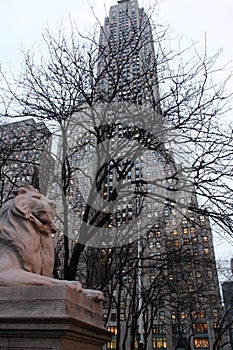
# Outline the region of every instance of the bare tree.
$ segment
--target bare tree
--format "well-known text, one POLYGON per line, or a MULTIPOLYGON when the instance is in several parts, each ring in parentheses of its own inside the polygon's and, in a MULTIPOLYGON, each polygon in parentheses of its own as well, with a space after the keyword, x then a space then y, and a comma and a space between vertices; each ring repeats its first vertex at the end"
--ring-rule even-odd
MULTIPOLYGON (((220 71, 215 66, 219 53, 209 58, 205 52, 200 56, 194 45, 180 53, 164 49, 166 34, 164 30, 157 32, 158 26, 150 26, 147 14, 141 13, 140 25, 130 24, 130 33, 125 29, 117 42, 114 38, 114 32, 110 30, 110 35, 100 28, 101 38, 99 42, 99 31, 86 35, 78 32, 71 22, 72 32, 67 34, 61 27, 57 39, 47 30, 43 36, 47 47, 47 57, 38 59, 32 51, 24 53, 23 73, 11 83, 6 76, 2 75, 5 84, 1 90, 1 99, 4 103, 2 116, 28 116, 55 122, 60 132, 59 158, 55 153, 60 165, 54 174, 56 188, 61 192, 62 210, 58 220, 62 223, 58 241, 57 261, 62 261, 65 279, 75 279, 80 258, 88 257, 86 281, 87 285, 105 290, 110 298, 110 305, 115 302, 117 318, 117 347, 121 342, 126 348, 127 334, 121 331, 121 291, 123 286, 130 304, 126 306, 133 316, 125 320, 131 330, 131 348, 133 348, 141 314, 149 328, 145 330, 145 343, 152 328, 159 306, 154 297, 165 282, 163 274, 175 275, 176 257, 186 256, 192 259, 199 236, 207 245, 210 223, 232 236, 232 207, 231 203, 232 189, 232 129, 221 124, 221 116, 229 112, 230 96, 225 93, 226 80, 218 85, 213 83, 214 75, 220 71), (162 233, 167 242, 161 245, 170 253, 160 255, 161 270, 157 265, 155 280, 140 286, 140 291, 145 297, 140 305, 135 295, 139 292, 139 270, 146 271, 159 261, 145 254, 150 243, 147 235, 152 235, 153 243, 158 232, 162 233), (123 248, 115 249, 117 244, 104 247, 102 252, 95 240, 100 241, 104 230, 116 229, 128 227, 129 238, 117 237, 123 248), (145 149, 153 156, 146 163, 156 161, 160 172, 150 178, 142 174, 146 167, 142 156, 145 149), (92 263, 95 256, 99 258, 101 254, 106 254, 104 267, 96 271, 92 263), (143 222, 134 228, 131 222, 139 221, 146 212, 148 219, 153 211, 159 215, 143 222), (134 242, 135 253, 129 257, 126 253, 130 248, 132 238, 141 244, 141 248, 134 242), (113 208, 126 197, 129 203, 119 212, 113 208), (176 215, 180 220, 172 230, 172 237, 168 227, 176 215), (185 63, 183 52, 191 51, 194 58, 185 63), (76 222, 81 217, 79 229, 76 234, 72 220, 76 222), (86 198, 81 188, 80 178, 87 190, 86 198), (136 236, 143 228, 145 235, 136 236), (129 281, 126 288, 124 284, 125 277, 129 281), (179 232, 187 234, 186 238, 181 237, 179 232), (123 242, 128 244, 125 253, 123 242), (112 294, 117 287, 118 295, 112 294), (132 71, 132 64, 138 69, 132 71), (129 185, 133 196, 129 194, 129 185)), ((168 289, 166 282, 166 295, 175 300, 178 309, 181 302, 175 292, 168 289)), ((204 246, 206 256, 212 250, 211 246, 204 246)), ((182 279, 178 273, 177 286, 182 279)), ((161 249, 158 242, 155 253, 161 249)), ((170 306, 170 299, 165 301, 170 306)))
MULTIPOLYGON (((37 124, 34 120, 30 119, 30 120, 12 123, 4 124, 0 126, 1 138, 1 144, 0 149, 1 153, 0 160, 0 207, 6 199, 10 197, 10 196, 17 186, 27 183, 32 185, 39 190, 39 170, 41 158, 43 152, 47 141, 50 135, 50 132, 44 124, 37 124)), ((44 189, 46 192, 46 185, 44 189)))

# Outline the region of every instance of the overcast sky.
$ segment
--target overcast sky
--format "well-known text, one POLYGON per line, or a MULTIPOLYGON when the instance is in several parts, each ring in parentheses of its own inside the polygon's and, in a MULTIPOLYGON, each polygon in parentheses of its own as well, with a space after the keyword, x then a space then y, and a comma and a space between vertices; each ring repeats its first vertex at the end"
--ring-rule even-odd
MULTIPOLYGON (((51 32, 56 34, 56 29, 62 21, 68 21, 69 14, 75 20, 80 29, 92 26, 94 22, 94 18, 92 12, 92 8, 102 24, 104 18, 107 13, 110 6, 118 2, 114 0, 32 0, 0 0, 1 5, 0 18, 0 62, 4 71, 9 70, 9 64, 13 71, 17 70, 20 65, 21 57, 20 53, 22 48, 27 50, 33 45, 37 46, 42 40, 42 33, 45 27, 49 26, 51 32)), ((165 0, 157 6, 158 21, 163 24, 170 24, 174 31, 173 35, 178 37, 183 36, 183 45, 189 45, 191 41, 203 43, 205 34, 207 35, 207 46, 210 56, 222 48, 221 63, 223 65, 229 61, 232 68, 233 50, 232 40, 233 26, 233 0, 165 0)), ((217 250, 216 249, 217 256, 223 253, 227 259, 232 255, 232 247, 220 241, 216 244, 217 250)), ((139 0, 140 6, 147 6, 153 0, 139 0)), ((233 83, 229 87, 233 89, 233 83)))
MULTIPOLYGON (((5 65, 10 63, 14 68, 20 60, 20 53, 21 47, 26 49, 42 41, 41 35, 44 29, 48 24, 54 34, 62 19, 67 20, 69 15, 76 20, 80 28, 89 27, 93 24, 94 20, 91 8, 92 6, 101 23, 110 6, 118 2, 115 0, 43 0, 38 1, 34 0, 0 0, 1 4, 0 21, 0 62, 5 65)), ((195 41, 203 42, 205 33, 207 33, 207 40, 209 53, 212 54, 223 47, 222 63, 232 60, 233 54, 232 36, 233 30, 233 0, 165 0, 160 2, 157 8, 158 16, 158 20, 163 23, 169 23, 174 30, 177 36, 183 35, 184 43, 190 43, 191 40, 195 41)), ((139 0, 139 4, 146 7, 149 2, 153 3, 153 0, 139 0)))

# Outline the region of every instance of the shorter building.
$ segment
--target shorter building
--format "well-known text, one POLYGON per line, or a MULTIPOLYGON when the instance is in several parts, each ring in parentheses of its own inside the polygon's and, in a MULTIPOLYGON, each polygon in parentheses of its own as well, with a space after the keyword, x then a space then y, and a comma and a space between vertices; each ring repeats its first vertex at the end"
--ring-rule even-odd
MULTIPOLYGON (((226 315, 226 326, 228 329, 229 339, 230 345, 229 349, 233 350, 233 281, 227 281, 222 283, 222 290, 224 303, 226 315)), ((231 259, 231 263, 232 275, 233 273, 233 259, 231 259)))
POLYGON ((48 175, 44 169, 48 169, 48 166, 41 167, 42 154, 43 156, 43 163, 50 162, 52 167, 51 156, 45 156, 50 153, 45 151, 51 149, 50 132, 46 125, 42 122, 35 122, 34 119, 28 119, 26 120, 0 125, 0 136, 1 140, 0 153, 0 206, 11 194, 16 186, 28 184, 32 185, 46 195, 48 180, 48 175), (40 177, 43 181, 39 184, 39 174, 40 170, 44 173, 40 177))

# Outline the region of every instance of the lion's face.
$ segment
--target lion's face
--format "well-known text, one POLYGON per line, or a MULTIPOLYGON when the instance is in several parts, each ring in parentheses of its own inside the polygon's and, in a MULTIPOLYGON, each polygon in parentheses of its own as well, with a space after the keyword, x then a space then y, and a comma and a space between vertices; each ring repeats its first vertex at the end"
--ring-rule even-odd
POLYGON ((56 206, 55 203, 39 193, 32 185, 27 187, 21 187, 17 190, 17 194, 14 200, 15 205, 19 211, 24 214, 25 218, 31 220, 38 229, 43 232, 44 231, 48 233, 52 233, 58 231, 52 221, 55 215, 55 210, 56 206))

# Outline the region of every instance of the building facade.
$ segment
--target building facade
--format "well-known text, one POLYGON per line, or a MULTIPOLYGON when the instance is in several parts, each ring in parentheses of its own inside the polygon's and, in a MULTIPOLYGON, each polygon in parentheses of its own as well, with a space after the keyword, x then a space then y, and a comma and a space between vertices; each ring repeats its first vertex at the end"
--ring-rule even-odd
POLYGON ((50 132, 44 123, 37 123, 32 119, 25 120, 6 124, 0 126, 1 146, 1 162, 0 167, 1 177, 1 204, 8 198, 16 187, 20 185, 30 184, 45 194, 47 193, 48 177, 47 172, 39 175, 39 172, 49 167, 43 168, 42 163, 50 162, 50 168, 52 167, 51 158, 48 151, 47 160, 46 159, 45 149, 50 150, 51 144, 49 138, 51 134, 50 132), (39 184, 39 176, 41 180, 39 184))
MULTIPOLYGON (((104 120, 105 130, 101 136, 108 140, 108 149, 104 149, 110 159, 126 159, 113 168, 109 164, 98 191, 104 200, 110 203, 121 174, 123 184, 130 186, 134 195, 131 200, 127 194, 116 203, 116 209, 102 224, 108 233, 98 238, 99 246, 94 247, 88 244, 82 257, 83 270, 78 273, 85 286, 103 290, 106 296, 104 307, 104 316, 106 327, 113 332, 113 340, 107 344, 107 349, 191 349, 221 349, 220 324, 222 313, 221 301, 209 219, 200 212, 192 183, 188 180, 181 163, 176 163, 176 148, 167 150, 166 139, 166 127, 160 115, 160 101, 153 36, 149 19, 143 8, 139 7, 137 0, 120 0, 117 5, 111 7, 100 34, 99 63, 98 73, 102 76, 99 86, 101 102, 113 104, 104 120), (111 228, 121 228, 120 234, 129 236, 120 244, 112 244, 111 228), (129 155, 134 159, 124 175, 119 171, 126 165, 129 155), (146 148, 135 154, 135 140, 146 148), (122 139, 126 140, 126 144, 121 144, 122 139)), ((84 177, 80 176, 80 183, 84 183, 84 177)))

